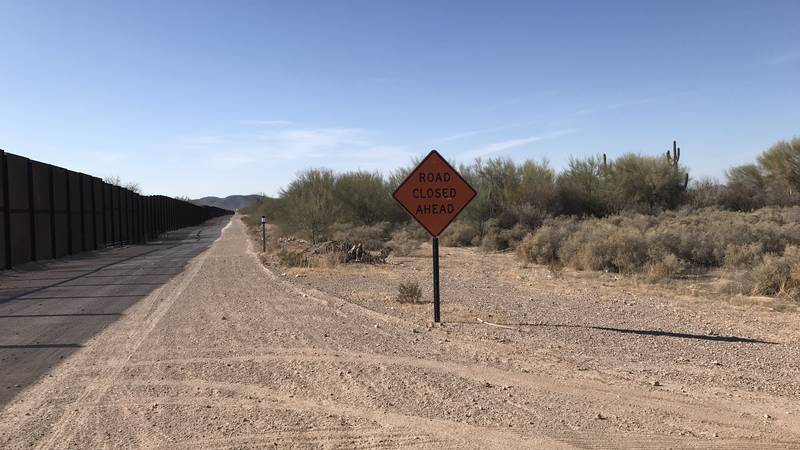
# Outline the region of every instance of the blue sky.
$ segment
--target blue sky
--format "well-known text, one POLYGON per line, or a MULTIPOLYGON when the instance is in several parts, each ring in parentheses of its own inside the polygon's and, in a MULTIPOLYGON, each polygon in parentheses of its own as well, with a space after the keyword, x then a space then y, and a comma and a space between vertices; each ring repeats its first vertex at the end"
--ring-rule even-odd
POLYGON ((263 192, 274 195, 305 167, 391 171, 434 148, 458 163, 477 157, 546 158, 558 169, 573 155, 640 153, 661 154, 677 138, 693 176, 722 176, 726 168, 749 161, 775 141, 800 135, 800 3, 796 1, 581 2, 349 1, 225 1, 109 2, 0 0, 0 149, 99 176, 114 175, 139 183, 146 193, 197 196, 263 192))

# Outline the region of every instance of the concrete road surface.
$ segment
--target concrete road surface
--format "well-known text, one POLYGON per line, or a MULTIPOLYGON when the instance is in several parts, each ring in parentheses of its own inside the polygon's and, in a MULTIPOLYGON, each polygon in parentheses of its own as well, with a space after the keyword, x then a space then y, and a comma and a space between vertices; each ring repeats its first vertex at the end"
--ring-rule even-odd
POLYGON ((47 270, 12 273, 3 277, 2 373, 5 403, 0 415, 0 448, 287 448, 787 448, 800 445, 796 416, 752 419, 767 404, 772 410, 795 411, 795 403, 776 396, 733 398, 692 394, 614 379, 599 371, 559 371, 553 361, 528 359, 521 368, 517 356, 521 347, 535 347, 523 334, 510 334, 517 342, 491 340, 486 329, 463 325, 430 327, 377 312, 311 288, 302 281, 264 269, 251 247, 237 216, 220 233, 221 221, 176 234, 159 245, 135 247, 52 265, 47 270))

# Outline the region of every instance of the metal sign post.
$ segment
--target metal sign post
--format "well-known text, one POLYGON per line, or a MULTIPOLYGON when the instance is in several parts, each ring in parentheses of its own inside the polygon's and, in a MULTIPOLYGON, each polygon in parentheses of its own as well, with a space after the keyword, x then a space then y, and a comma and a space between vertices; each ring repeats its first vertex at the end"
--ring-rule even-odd
POLYGON ((262 235, 262 252, 266 253, 266 217, 262 215, 261 217, 262 235))
POLYGON ((470 203, 477 193, 436 150, 432 150, 397 188, 392 197, 401 204, 405 210, 427 230, 432 237, 433 259, 434 322, 440 323, 439 243, 438 237, 466 206, 470 203))
POLYGON ((439 241, 438 237, 432 237, 433 259, 433 290, 434 302, 433 306, 434 310, 434 323, 440 323, 440 297, 439 274, 439 241))

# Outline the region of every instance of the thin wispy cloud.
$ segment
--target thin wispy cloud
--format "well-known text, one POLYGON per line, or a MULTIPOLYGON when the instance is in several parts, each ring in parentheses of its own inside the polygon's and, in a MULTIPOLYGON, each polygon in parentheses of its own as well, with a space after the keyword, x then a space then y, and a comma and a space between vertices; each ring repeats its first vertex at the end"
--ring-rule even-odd
POLYGON ((783 65, 796 63, 800 62, 800 51, 794 51, 792 52, 788 52, 776 55, 771 58, 767 60, 767 64, 772 65, 783 65))
POLYGON ((644 98, 606 104, 594 107, 581 109, 568 114, 567 116, 581 116, 590 115, 612 111, 629 107, 637 106, 649 103, 657 99, 657 97, 650 97, 648 98, 644 98))
POLYGON ((521 126, 518 124, 508 124, 510 125, 505 125, 462 132, 453 135, 435 139, 431 142, 436 143, 443 143, 453 141, 484 134, 500 131, 511 129, 521 126))
POLYGON ((617 102, 599 105, 593 107, 577 109, 568 113, 547 115, 541 114, 535 120, 531 120, 466 131, 443 137, 432 139, 431 143, 443 143, 512 129, 532 126, 550 122, 558 123, 567 119, 596 114, 637 106, 650 103, 662 97, 651 97, 617 102))
POLYGON ((306 127, 289 127, 263 130, 257 133, 240 133, 236 134, 184 136, 177 139, 178 148, 185 151, 184 157, 203 158, 213 166, 225 169, 234 169, 287 163, 291 165, 371 167, 380 168, 407 163, 415 154, 402 146, 385 144, 378 141, 373 134, 361 128, 331 127, 310 128, 306 127))
POLYGON ((577 132, 577 129, 563 129, 539 135, 507 140, 496 142, 474 150, 462 153, 458 155, 459 159, 466 160, 471 160, 495 154, 503 151, 521 147, 540 141, 554 139, 569 134, 577 132))
POLYGON ((294 122, 287 120, 245 120, 241 122, 246 125, 272 126, 287 126, 294 125, 294 122))

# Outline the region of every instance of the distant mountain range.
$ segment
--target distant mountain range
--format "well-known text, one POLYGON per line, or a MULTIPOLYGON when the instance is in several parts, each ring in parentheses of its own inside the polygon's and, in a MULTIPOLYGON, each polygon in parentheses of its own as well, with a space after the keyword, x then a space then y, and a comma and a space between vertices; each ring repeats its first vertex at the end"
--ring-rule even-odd
POLYGON ((204 206, 213 206, 234 211, 237 209, 248 206, 262 198, 260 195, 232 195, 223 198, 212 196, 205 197, 198 199, 192 200, 193 203, 204 206))

